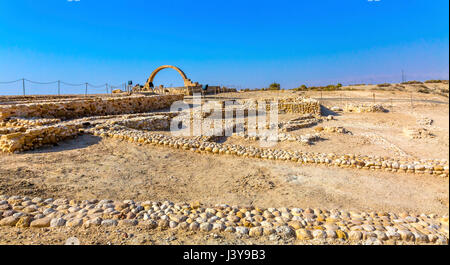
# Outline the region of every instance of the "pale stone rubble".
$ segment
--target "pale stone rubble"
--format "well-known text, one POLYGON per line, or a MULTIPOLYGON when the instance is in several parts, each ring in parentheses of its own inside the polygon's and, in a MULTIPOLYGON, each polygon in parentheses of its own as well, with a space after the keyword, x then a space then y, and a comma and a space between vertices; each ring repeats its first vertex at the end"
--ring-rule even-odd
POLYGON ((406 127, 404 128, 403 129, 403 134, 407 137, 411 139, 418 139, 429 138, 433 138, 436 136, 427 129, 422 127, 406 127))
POLYGON ((185 150, 189 150, 198 153, 204 153, 224 155, 234 155, 238 156, 273 160, 288 161, 294 162, 300 164, 312 164, 360 169, 381 170, 392 172, 403 172, 421 174, 433 174, 448 177, 449 173, 448 161, 444 159, 442 160, 425 159, 416 161, 403 157, 399 159, 386 157, 350 154, 318 153, 285 150, 265 148, 261 148, 250 146, 226 144, 184 138, 144 131, 136 130, 121 126, 100 126, 85 129, 84 132, 96 135, 96 136, 107 137, 132 142, 151 145, 158 145, 185 150))
POLYGON ((348 103, 350 104, 346 104, 343 109, 344 112, 354 112, 358 113, 369 112, 387 112, 388 110, 384 108, 381 104, 356 104, 348 103))
POLYGON ((334 133, 351 134, 353 134, 345 128, 340 126, 319 126, 315 128, 315 131, 319 132, 334 133))
POLYGON ((142 226, 148 229, 164 229, 230 233, 259 237, 277 235, 284 238, 296 238, 300 240, 327 239, 354 242, 366 242, 378 244, 393 244, 401 242, 406 242, 420 244, 448 244, 449 232, 449 226, 448 215, 442 216, 431 214, 398 213, 386 212, 368 212, 346 211, 333 209, 269 208, 265 209, 252 206, 232 206, 224 204, 220 204, 213 206, 206 206, 196 202, 189 203, 157 202, 152 201, 136 202, 132 200, 119 201, 107 200, 74 200, 0 195, 0 226, 13 226, 25 229, 68 227, 76 227, 85 228, 99 226, 109 227, 114 226, 142 226))
POLYGON ((256 141, 260 140, 269 141, 283 142, 287 141, 292 142, 299 142, 305 145, 310 145, 317 141, 322 139, 319 133, 299 135, 295 135, 286 133, 281 133, 277 134, 277 137, 273 137, 272 133, 269 131, 267 132, 261 132, 263 133, 255 132, 245 132, 233 133, 231 137, 239 137, 249 141, 256 141))

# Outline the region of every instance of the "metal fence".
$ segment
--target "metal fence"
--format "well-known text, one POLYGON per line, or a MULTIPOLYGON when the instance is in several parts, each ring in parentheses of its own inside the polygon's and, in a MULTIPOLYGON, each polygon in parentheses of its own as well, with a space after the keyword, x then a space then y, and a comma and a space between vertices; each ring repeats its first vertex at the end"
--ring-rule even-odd
POLYGON ((39 94, 44 95, 48 95, 75 94, 107 94, 112 93, 112 90, 119 89, 126 90, 126 82, 118 85, 110 85, 107 83, 99 85, 95 85, 88 82, 82 83, 70 83, 59 80, 51 82, 42 82, 34 81, 24 78, 16 80, 4 82, 0 81, 0 95, 35 95, 39 94))

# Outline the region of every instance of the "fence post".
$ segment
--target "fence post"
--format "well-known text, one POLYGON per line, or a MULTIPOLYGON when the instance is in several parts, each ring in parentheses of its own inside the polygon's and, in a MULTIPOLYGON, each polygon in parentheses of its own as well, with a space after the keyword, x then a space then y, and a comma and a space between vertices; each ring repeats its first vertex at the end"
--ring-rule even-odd
POLYGON ((58 97, 60 94, 60 80, 58 80, 58 97))
POLYGON ((23 83, 23 94, 25 97, 25 79, 24 78, 22 79, 23 83))
POLYGON ((373 93, 373 102, 375 105, 375 93, 373 93))
POLYGON ((87 97, 88 83, 85 83, 85 87, 86 85, 85 90, 85 97, 87 97))
POLYGON ((108 84, 106 82, 106 94, 108 94, 108 84))

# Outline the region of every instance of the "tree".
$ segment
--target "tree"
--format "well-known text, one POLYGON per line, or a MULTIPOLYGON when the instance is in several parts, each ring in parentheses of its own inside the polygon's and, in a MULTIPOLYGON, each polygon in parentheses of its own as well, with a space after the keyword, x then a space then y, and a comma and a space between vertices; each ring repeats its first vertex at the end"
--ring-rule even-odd
POLYGON ((270 85, 268 89, 271 90, 280 90, 281 88, 280 84, 275 82, 271 84, 270 85))

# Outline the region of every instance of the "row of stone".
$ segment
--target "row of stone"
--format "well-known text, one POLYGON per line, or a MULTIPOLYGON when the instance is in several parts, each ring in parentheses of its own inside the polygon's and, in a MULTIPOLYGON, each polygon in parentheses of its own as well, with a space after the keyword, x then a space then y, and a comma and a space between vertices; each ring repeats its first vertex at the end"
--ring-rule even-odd
POLYGON ((202 153, 225 154, 273 160, 291 161, 303 164, 319 164, 349 168, 380 170, 392 172, 402 172, 422 174, 426 173, 448 177, 449 172, 448 161, 444 160, 428 160, 414 161, 408 160, 402 161, 398 161, 392 158, 356 155, 352 154, 343 155, 320 153, 312 153, 264 148, 259 148, 251 146, 236 145, 224 144, 212 142, 204 142, 192 139, 159 134, 131 129, 125 127, 109 126, 102 126, 87 129, 84 131, 98 136, 109 137, 133 142, 160 145, 202 153))
POLYGON ((261 140, 266 141, 283 142, 287 141, 294 142, 299 142, 306 145, 310 145, 314 142, 318 141, 322 139, 319 133, 299 135, 295 135, 286 133, 275 134, 277 133, 272 134, 269 130, 267 133, 247 132, 243 132, 235 133, 231 136, 242 138, 246 140, 256 141, 261 140))
POLYGON ((11 117, 38 118, 47 118, 70 119, 91 116, 116 114, 135 113, 141 113, 169 107, 176 101, 183 100, 184 95, 155 95, 153 96, 129 96, 123 97, 99 98, 90 98, 79 100, 50 102, 4 105, 0 105, 0 120, 4 120, 11 117))
POLYGON ((381 104, 355 104, 349 103, 344 106, 343 111, 346 112, 362 113, 369 112, 388 112, 388 110, 384 108, 381 104))
POLYGON ((56 119, 36 118, 27 118, 15 117, 11 117, 4 120, 5 121, 0 121, 0 127, 13 127, 34 126, 40 126, 54 124, 61 122, 61 120, 60 119, 56 119))
POLYGON ((206 207, 197 202, 190 203, 156 202, 149 201, 137 202, 130 200, 121 201, 105 200, 87 200, 47 199, 18 196, 9 196, 1 195, 0 200, 0 226, 30 227, 34 228, 55 227, 126 226, 142 225, 152 229, 177 229, 207 232, 211 231, 236 233, 252 236, 266 236, 277 235, 288 238, 295 237, 300 240, 319 239, 335 239, 355 241, 368 240, 380 243, 388 241, 406 241, 418 243, 425 243, 448 244, 449 230, 448 216, 438 216, 434 214, 423 214, 417 215, 409 213, 367 212, 347 211, 332 209, 270 208, 265 209, 251 206, 232 206, 224 204, 219 204, 212 207, 206 207))

